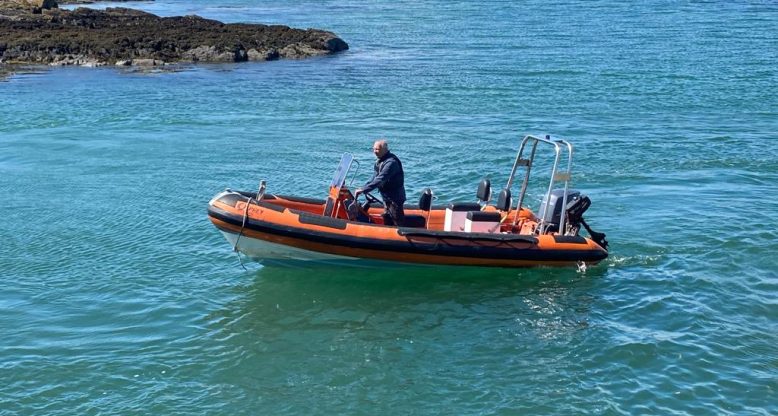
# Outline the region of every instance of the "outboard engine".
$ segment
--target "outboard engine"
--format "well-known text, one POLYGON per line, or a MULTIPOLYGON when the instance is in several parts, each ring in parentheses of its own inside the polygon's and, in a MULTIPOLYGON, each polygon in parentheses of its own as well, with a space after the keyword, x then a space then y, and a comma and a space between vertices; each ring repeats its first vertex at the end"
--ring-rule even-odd
POLYGON ((585 195, 581 195, 568 201, 566 209, 566 220, 573 232, 577 234, 581 224, 583 221, 583 215, 587 209, 591 206, 591 201, 589 197, 585 195))
MULTIPOLYGON (((589 197, 585 195, 581 195, 579 191, 575 190, 568 190, 567 205, 565 208, 566 212, 566 223, 569 224, 569 229, 573 234, 577 235, 582 224, 585 229, 586 229, 592 240, 603 248, 607 250, 608 244, 605 234, 597 232, 591 229, 585 221, 583 215, 591 205, 591 201, 589 197)), ((550 201, 545 213, 544 219, 547 226, 546 231, 554 232, 558 230, 561 217, 564 190, 552 190, 550 201)), ((547 202, 545 197, 538 212, 542 213, 547 202)))
MULTIPOLYGON (((562 211, 564 198, 564 189, 556 189, 551 192, 548 202, 545 197, 540 205, 539 214, 544 214, 543 221, 548 227, 548 231, 557 231, 558 229, 562 211)), ((579 191, 575 190, 568 190, 567 195, 567 200, 568 206, 575 200, 579 199, 581 195, 579 191)))

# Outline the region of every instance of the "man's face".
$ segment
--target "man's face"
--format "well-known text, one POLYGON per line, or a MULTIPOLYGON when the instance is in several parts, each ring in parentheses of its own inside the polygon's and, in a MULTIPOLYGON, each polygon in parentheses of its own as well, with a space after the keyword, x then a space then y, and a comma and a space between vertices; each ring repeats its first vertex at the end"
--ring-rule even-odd
POLYGON ((382 144, 379 143, 374 143, 373 147, 372 149, 375 156, 379 159, 384 156, 386 152, 386 148, 380 145, 382 144))

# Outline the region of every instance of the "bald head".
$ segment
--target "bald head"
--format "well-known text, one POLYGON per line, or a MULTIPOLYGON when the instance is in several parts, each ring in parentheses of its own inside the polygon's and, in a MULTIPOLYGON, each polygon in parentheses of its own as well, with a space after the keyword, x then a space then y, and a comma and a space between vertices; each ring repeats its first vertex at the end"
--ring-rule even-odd
POLYGON ((375 141, 373 145, 373 149, 372 149, 375 156, 379 159, 383 157, 389 150, 387 141, 384 139, 380 139, 375 141))

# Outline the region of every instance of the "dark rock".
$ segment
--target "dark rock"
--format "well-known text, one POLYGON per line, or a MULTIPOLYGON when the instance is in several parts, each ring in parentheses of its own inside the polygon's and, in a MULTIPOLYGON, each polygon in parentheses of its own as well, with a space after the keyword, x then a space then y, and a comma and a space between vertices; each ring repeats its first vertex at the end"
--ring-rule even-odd
MULTIPOLYGON (((56 2, 60 5, 80 5, 91 4, 96 3, 100 1, 105 1, 103 0, 59 0, 56 2)), ((109 0, 112 2, 136 2, 140 0, 109 0)), ((144 1, 151 2, 155 0, 141 0, 144 1)))
POLYGON ((0 0, 0 8, 29 10, 33 12, 33 14, 37 10, 57 8, 58 6, 56 0, 0 0))
POLYGON ((42 63, 54 65, 124 65, 128 62, 156 65, 177 62, 236 62, 272 60, 282 58, 301 58, 334 53, 348 49, 348 45, 333 33, 315 29, 301 30, 278 25, 246 24, 227 24, 196 16, 183 16, 163 18, 146 12, 124 8, 109 8, 104 11, 84 8, 78 8, 72 11, 57 9, 42 9, 41 14, 33 14, 31 10, 3 6, 8 2, 37 2, 42 4, 53 0, 0 0, 0 63, 42 63))

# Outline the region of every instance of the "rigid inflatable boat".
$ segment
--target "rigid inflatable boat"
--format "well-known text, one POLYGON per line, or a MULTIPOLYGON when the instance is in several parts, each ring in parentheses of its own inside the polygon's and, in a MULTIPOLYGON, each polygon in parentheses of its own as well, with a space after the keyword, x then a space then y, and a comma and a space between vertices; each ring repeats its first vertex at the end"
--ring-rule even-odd
POLYGON ((255 260, 346 260, 366 259, 437 265, 456 265, 502 267, 573 266, 583 267, 600 262, 608 256, 606 235, 592 231, 582 216, 592 203, 588 197, 570 188, 573 146, 565 140, 527 136, 521 142, 506 185, 499 193, 495 204, 491 200, 491 182, 486 178, 479 184, 475 201, 432 206, 433 194, 429 187, 423 191, 418 205, 405 205, 406 220, 402 227, 390 225, 390 217, 384 216, 381 201, 366 193, 365 202, 356 201, 347 183, 348 176, 355 177, 359 166, 350 153, 343 155, 324 199, 267 194, 264 180, 256 192, 226 190, 216 195, 209 203, 208 216, 234 249, 255 260), (533 166, 542 149, 552 157, 550 179, 537 215, 524 205, 533 166), (520 189, 514 204, 511 192, 515 182, 520 189), (588 232, 588 236, 579 235, 582 227, 588 232))

